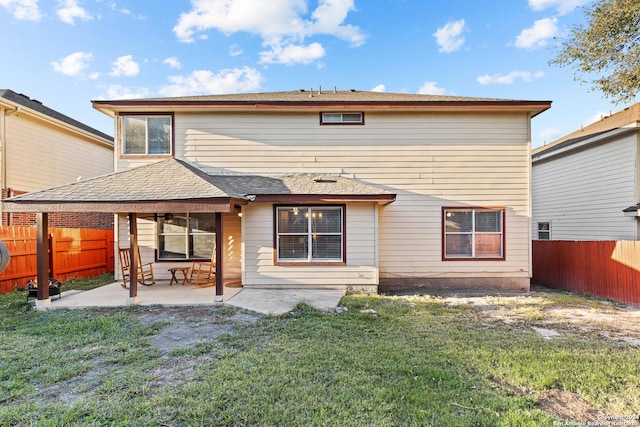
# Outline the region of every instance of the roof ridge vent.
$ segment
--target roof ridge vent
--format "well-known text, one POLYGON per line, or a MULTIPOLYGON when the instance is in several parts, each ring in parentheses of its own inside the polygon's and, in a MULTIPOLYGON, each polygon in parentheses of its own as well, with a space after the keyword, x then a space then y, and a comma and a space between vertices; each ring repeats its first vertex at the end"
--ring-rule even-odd
POLYGON ((336 183, 338 179, 326 177, 317 177, 313 179, 314 182, 319 183, 336 183))

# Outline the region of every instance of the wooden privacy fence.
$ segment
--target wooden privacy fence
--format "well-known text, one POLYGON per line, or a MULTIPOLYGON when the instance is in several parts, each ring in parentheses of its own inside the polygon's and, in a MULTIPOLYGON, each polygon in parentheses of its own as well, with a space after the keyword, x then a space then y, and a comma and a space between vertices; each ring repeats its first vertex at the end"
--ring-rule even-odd
MULTIPOLYGON (((50 276, 62 281, 74 278, 92 277, 114 270, 114 234, 112 230, 103 230, 68 228, 50 228, 49 233, 50 243, 48 252, 49 258, 50 276)), ((19 287, 24 287, 27 281, 36 277, 37 273, 36 253, 37 241, 36 229, 32 227, 14 227, 0 226, 0 238, 8 248, 11 258, 8 266, 0 275, 0 293, 10 292, 19 287)))
POLYGON ((533 245, 532 259, 533 263, 533 274, 532 283, 580 294, 587 294, 614 300, 633 305, 640 305, 640 241, 571 241, 549 240, 534 240, 533 245))

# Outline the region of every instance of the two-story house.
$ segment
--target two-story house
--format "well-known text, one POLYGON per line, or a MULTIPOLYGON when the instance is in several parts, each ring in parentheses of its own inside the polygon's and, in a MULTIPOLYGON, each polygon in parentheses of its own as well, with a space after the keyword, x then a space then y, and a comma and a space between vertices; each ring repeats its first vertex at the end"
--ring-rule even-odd
POLYGON ((639 222, 640 180, 640 104, 635 104, 548 144, 532 150, 533 231, 535 240, 638 240, 640 236, 639 222))
POLYGON ((219 282, 215 293, 222 295, 222 279, 241 281, 243 286, 338 286, 370 291, 428 286, 528 289, 531 269, 531 210, 530 119, 549 108, 551 102, 330 90, 284 92, 104 101, 93 101, 93 107, 114 118, 116 125, 116 166, 114 174, 12 199, 10 209, 45 213, 61 209, 96 209, 118 213, 117 245, 138 247, 144 260, 153 260, 156 272, 168 278, 167 268, 214 256, 219 282))
MULTIPOLYGON (((68 183, 81 179, 113 172, 113 138, 55 110, 28 96, 6 89, 0 89, 0 187, 2 191, 2 199, 13 196, 68 183)), ((75 227, 109 229, 113 228, 113 216, 108 214, 101 215, 89 214, 84 215, 57 213, 50 218, 51 224, 60 227, 75 227)), ((0 225, 29 226, 35 224, 35 216, 31 214, 2 212, 0 225)))

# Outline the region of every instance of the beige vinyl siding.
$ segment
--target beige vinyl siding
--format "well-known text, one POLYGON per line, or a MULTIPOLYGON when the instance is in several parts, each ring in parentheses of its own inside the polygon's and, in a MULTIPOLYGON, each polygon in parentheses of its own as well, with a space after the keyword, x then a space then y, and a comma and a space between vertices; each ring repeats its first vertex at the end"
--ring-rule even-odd
MULTIPOLYGON (((137 222, 138 244, 143 263, 153 262, 154 278, 162 280, 169 280, 171 276, 168 268, 182 266, 191 266, 192 261, 169 261, 155 262, 157 246, 157 229, 155 220, 140 217, 137 222)), ((223 255, 223 280, 239 280, 241 276, 241 233, 240 219, 236 213, 223 213, 222 217, 223 223, 223 240, 224 244, 223 255)), ((117 248, 129 247, 129 223, 127 214, 119 214, 115 233, 116 261, 115 269, 116 279, 122 280, 117 248)), ((141 216, 153 216, 149 214, 141 214, 141 216)))
POLYGON ((635 240, 637 236, 637 218, 625 217, 622 210, 637 203, 637 176, 638 144, 636 134, 628 134, 618 139, 594 145, 539 161, 533 162, 533 218, 532 222, 534 238, 537 238, 537 222, 551 222, 551 238, 555 240, 635 240))
POLYGON ((376 207, 371 203, 349 203, 345 209, 347 249, 345 266, 280 266, 274 265, 274 210, 272 204, 256 203, 245 207, 243 234, 244 238, 244 265, 243 284, 247 286, 258 285, 343 285, 376 285, 378 281, 378 272, 376 262, 376 243, 375 239, 376 207))
POLYGON ((7 187, 22 191, 33 191, 77 181, 79 177, 86 178, 111 173, 113 169, 113 151, 110 147, 96 143, 87 137, 83 137, 30 118, 26 116, 9 116, 7 120, 7 143, 6 147, 7 159, 7 187))
MULTIPOLYGON (((530 167, 528 118, 526 114, 416 113, 366 111, 365 126, 319 126, 318 113, 206 114, 175 114, 176 155, 210 167, 210 172, 295 173, 340 173, 386 189, 398 195, 396 202, 380 209, 379 222, 380 237, 379 250, 380 277, 398 278, 443 277, 529 277, 530 213, 529 173, 530 167), (506 208, 506 261, 441 261, 441 210, 442 206, 497 206, 506 208)), ((267 276, 257 273, 274 264, 270 246, 255 251, 246 246, 246 280, 267 280, 267 276)), ((272 240, 272 222, 257 227, 246 223, 245 239, 252 239, 253 233, 267 233, 272 240)), ((322 277, 330 277, 333 270, 324 267, 322 277)), ((276 274, 268 279, 274 283, 283 278, 276 274)))

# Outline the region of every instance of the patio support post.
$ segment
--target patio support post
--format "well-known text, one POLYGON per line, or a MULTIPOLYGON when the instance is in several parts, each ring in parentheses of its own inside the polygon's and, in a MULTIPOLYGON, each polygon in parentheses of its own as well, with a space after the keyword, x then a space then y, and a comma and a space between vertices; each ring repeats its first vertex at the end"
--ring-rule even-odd
POLYGON ((131 255, 129 281, 129 293, 130 303, 136 304, 138 299, 137 292, 137 275, 139 267, 139 249, 137 239, 137 215, 134 213, 128 213, 129 228, 130 250, 131 255))
POLYGON ((223 236, 222 213, 216 211, 215 216, 215 241, 216 249, 215 254, 216 262, 215 267, 216 291, 215 302, 223 302, 223 236))
POLYGON ((49 292, 49 245, 48 222, 48 213, 44 212, 36 213, 37 243, 37 253, 36 257, 37 267, 37 284, 38 282, 37 292, 36 309, 45 310, 51 303, 49 292))

